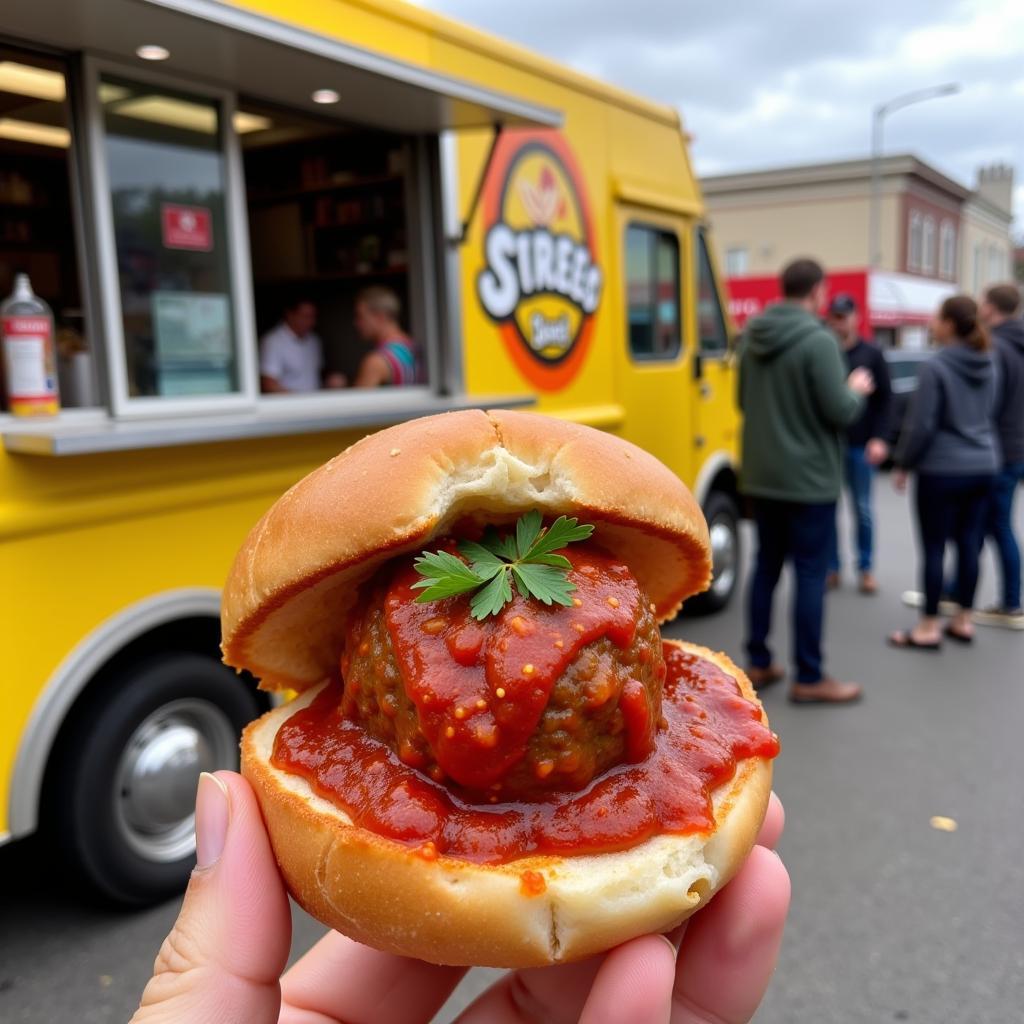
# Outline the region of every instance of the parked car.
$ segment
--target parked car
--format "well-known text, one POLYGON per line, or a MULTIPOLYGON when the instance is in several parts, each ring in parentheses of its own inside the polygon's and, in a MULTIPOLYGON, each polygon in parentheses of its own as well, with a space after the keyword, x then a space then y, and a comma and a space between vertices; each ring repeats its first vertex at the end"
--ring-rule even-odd
MULTIPOLYGON (((916 350, 890 349, 884 351, 891 381, 892 393, 890 417, 885 438, 892 449, 897 443, 910 399, 917 386, 918 375, 921 367, 930 357, 932 353, 931 349, 916 350)), ((891 460, 884 467, 891 468, 891 460)))

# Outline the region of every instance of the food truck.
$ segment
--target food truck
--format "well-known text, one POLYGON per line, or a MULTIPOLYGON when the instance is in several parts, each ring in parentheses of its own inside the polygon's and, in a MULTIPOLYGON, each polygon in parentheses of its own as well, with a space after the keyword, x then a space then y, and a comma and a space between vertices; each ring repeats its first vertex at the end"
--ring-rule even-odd
POLYGON ((693 488, 711 524, 716 580, 703 605, 720 608, 735 588, 737 548, 736 430, 729 334, 699 195, 678 114, 438 16, 391 0, 37 0, 7 7, 0 33, 0 297, 23 275, 52 311, 60 394, 58 415, 0 415, 0 517, 7 686, 0 728, 0 843, 46 828, 88 880, 115 900, 141 903, 180 888, 194 859, 193 800, 198 771, 236 764, 238 728, 262 709, 254 688, 219 663, 219 588, 235 551, 256 518, 295 480, 372 429, 416 416, 469 407, 526 407, 614 432, 652 451, 693 488), (390 297, 416 350, 417 376, 399 386, 353 387, 369 347, 352 325, 369 286, 390 297), (261 341, 298 302, 316 319, 314 344, 322 389, 272 393, 261 391, 261 341))

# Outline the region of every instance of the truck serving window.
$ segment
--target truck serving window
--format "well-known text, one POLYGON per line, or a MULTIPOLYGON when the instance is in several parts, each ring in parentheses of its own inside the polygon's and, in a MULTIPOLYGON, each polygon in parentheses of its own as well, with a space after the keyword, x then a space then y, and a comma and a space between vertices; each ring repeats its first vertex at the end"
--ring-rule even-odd
MULTIPOLYGON (((77 248, 78 223, 72 210, 70 156, 73 139, 68 106, 65 68, 61 61, 0 46, 0 303, 11 293, 16 274, 27 274, 34 293, 51 307, 54 318, 60 396, 63 407, 92 406, 99 404, 92 346, 85 320, 77 248)), ((6 402, 5 390, 0 388, 0 401, 6 402)))
POLYGON ((422 327, 411 309, 409 204, 412 142, 404 137, 251 101, 242 102, 233 122, 243 156, 262 392, 291 393, 427 383, 421 349, 422 327))
POLYGON ((637 360, 669 360, 677 357, 681 349, 680 308, 679 244, 675 233, 644 225, 630 224, 626 231, 627 329, 631 356, 637 360))

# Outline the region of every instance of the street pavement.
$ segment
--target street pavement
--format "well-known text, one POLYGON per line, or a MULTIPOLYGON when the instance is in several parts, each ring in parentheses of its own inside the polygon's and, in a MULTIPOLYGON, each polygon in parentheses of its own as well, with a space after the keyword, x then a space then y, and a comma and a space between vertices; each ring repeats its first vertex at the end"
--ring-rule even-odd
MULTIPOLYGON (((828 670, 864 682, 867 698, 858 706, 825 709, 789 705, 783 683, 763 695, 768 714, 783 743, 774 783, 787 808, 787 826, 780 850, 793 878, 793 905, 778 971, 757 1024, 862 1024, 907 1020, 921 1024, 1013 1024, 1024 1019, 1024 742, 1024 635, 983 628, 971 649, 950 645, 939 655, 886 649, 885 631, 914 621, 898 595, 915 580, 915 551, 906 500, 895 495, 884 478, 878 482, 880 595, 862 598, 849 586, 829 598, 827 629, 828 670), (956 831, 937 830, 930 822, 936 815, 956 822, 956 831)), ((52 873, 45 844, 35 838, 0 849, 0 1019, 4 1022, 116 1022, 130 1017, 176 908, 175 901, 140 913, 121 913, 93 905, 52 873)), ((742 602, 737 600, 725 613, 708 619, 679 619, 666 633, 724 650, 741 662, 742 602)), ((437 1019, 446 1022, 500 972, 473 971, 437 1019)), ((788 648, 788 585, 777 596, 777 655, 786 663, 788 648)), ((297 911, 293 952, 307 948, 323 929, 297 911)), ((994 597, 994 571, 987 553, 979 604, 994 597)))

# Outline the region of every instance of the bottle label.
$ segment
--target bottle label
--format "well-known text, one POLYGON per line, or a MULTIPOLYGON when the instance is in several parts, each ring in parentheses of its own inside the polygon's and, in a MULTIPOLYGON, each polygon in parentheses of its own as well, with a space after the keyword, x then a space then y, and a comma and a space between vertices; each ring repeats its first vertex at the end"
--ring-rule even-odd
POLYGON ((50 318, 30 315, 4 317, 2 324, 7 393, 12 412, 28 411, 36 406, 40 411, 52 409, 57 393, 56 371, 50 318))

